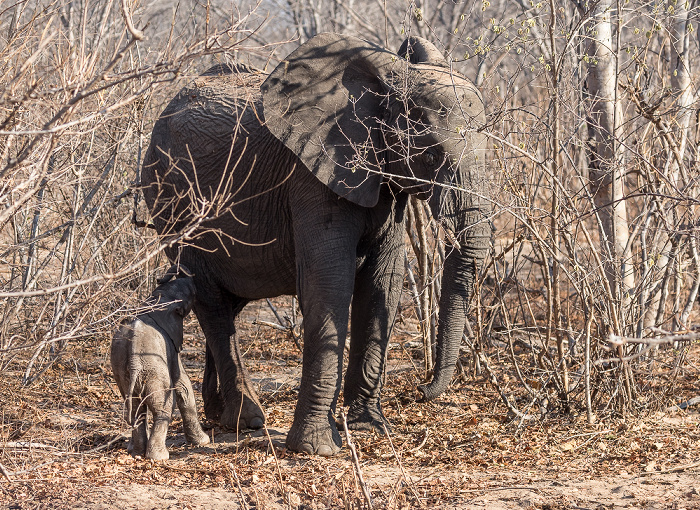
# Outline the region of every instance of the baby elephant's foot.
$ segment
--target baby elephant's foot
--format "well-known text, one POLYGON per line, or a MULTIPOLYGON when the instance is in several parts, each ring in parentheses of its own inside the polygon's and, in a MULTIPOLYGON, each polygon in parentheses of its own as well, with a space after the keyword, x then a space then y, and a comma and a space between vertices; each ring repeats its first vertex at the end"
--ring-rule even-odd
MULTIPOLYGON (((384 434, 386 429, 387 433, 392 431, 389 423, 383 414, 379 400, 366 401, 368 400, 357 399, 353 402, 350 405, 347 417, 347 425, 350 430, 357 430, 370 432, 374 431, 380 434, 384 434)), ((340 422, 338 427, 343 427, 340 422)))
POLYGON ((340 451, 342 444, 341 438, 335 423, 329 415, 315 419, 310 417, 306 417, 303 423, 299 423, 295 420, 288 434, 286 441, 286 445, 290 450, 328 457, 336 454, 340 451))
POLYGON ((232 430, 259 429, 263 427, 265 421, 264 414, 261 407, 257 403, 243 395, 243 403, 238 402, 228 403, 225 407, 220 422, 223 427, 232 430))
POLYGON ((210 443, 210 439, 208 435, 204 431, 200 429, 200 430, 186 436, 187 440, 191 445, 196 446, 202 446, 210 443))
POLYGON ((130 441, 127 447, 127 452, 131 455, 135 457, 144 457, 146 453, 146 446, 143 444, 137 444, 132 441, 130 441))
POLYGON ((135 457, 145 457, 148 444, 148 438, 147 429, 140 423, 132 432, 132 436, 127 447, 127 452, 135 457))
POLYGON ((169 453, 165 445, 157 445, 159 446, 149 444, 149 446, 146 452, 146 458, 154 460, 169 460, 169 453))

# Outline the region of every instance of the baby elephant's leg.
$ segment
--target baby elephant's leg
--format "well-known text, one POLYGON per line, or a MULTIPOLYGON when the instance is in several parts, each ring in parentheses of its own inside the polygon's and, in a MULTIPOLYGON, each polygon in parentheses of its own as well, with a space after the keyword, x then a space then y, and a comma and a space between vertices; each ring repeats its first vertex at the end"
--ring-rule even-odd
POLYGON ((127 450, 132 456, 145 456, 148 440, 147 417, 147 409, 144 403, 139 396, 130 397, 131 413, 126 421, 132 425, 132 438, 127 450))
POLYGON ((173 407, 173 390, 166 385, 160 386, 153 391, 150 391, 146 401, 152 414, 153 423, 146 453, 146 458, 157 460, 167 460, 169 456, 165 441, 169 425, 171 420, 173 407))
POLYGON ((211 441, 208 436, 203 430, 199 421, 193 389, 191 383, 178 355, 179 377, 174 382, 175 391, 177 404, 182 416, 184 431, 187 441, 193 445, 198 446, 207 444, 211 441))

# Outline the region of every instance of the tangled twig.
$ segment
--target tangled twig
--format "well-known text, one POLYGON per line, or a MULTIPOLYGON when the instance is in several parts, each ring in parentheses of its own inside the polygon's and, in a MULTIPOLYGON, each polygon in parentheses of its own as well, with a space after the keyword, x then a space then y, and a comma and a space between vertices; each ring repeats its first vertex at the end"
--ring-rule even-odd
POLYGON ((127 29, 134 39, 140 41, 144 40, 145 36, 144 36, 143 32, 135 28, 134 24, 127 6, 127 0, 121 0, 121 6, 122 14, 124 18, 126 25, 127 29))

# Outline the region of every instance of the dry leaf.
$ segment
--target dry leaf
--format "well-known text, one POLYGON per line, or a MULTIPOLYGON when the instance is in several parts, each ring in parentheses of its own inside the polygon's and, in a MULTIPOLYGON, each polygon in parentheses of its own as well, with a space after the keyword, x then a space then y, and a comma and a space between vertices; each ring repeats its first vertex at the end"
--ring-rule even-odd
POLYGON ((569 451, 575 449, 576 445, 576 443, 574 440, 570 440, 560 445, 560 449, 563 451, 569 451))

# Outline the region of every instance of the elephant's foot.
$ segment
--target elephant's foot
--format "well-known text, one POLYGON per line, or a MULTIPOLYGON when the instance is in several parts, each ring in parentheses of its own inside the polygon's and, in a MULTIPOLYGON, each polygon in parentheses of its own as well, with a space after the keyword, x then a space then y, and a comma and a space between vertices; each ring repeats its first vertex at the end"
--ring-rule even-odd
POLYGON ((316 418, 307 416, 302 423, 294 422, 288 434, 286 441, 286 445, 290 450, 328 457, 336 454, 340 451, 342 444, 341 438, 335 423, 330 415, 316 418))
POLYGON ((145 457, 149 459, 156 460, 169 460, 169 453, 167 449, 164 444, 162 445, 149 444, 145 457))
POLYGON ((221 417, 220 424, 225 428, 233 430, 254 429, 259 429, 263 427, 265 420, 264 412, 258 403, 243 394, 242 401, 234 402, 229 402, 224 408, 221 417))
POLYGON ((127 452, 135 457, 137 456, 144 457, 146 454, 148 443, 148 435, 147 428, 143 422, 140 422, 133 430, 131 439, 127 447, 127 452))
POLYGON ((219 391, 209 392, 203 390, 204 411, 207 419, 211 421, 218 422, 220 421, 224 410, 224 403, 221 395, 219 391))
MULTIPOLYGON (((391 432, 391 426, 383 414, 379 400, 368 401, 361 399, 357 399, 350 404, 347 417, 347 425, 350 430, 370 431, 374 431, 381 434, 385 434, 385 427, 387 432, 391 432)), ((338 426, 342 428, 343 424, 339 422, 338 426)))
POLYGON ((208 435, 200 428, 199 430, 186 434, 186 438, 189 443, 194 446, 202 446, 210 443, 210 439, 208 435))
POLYGON ((146 445, 139 443, 135 443, 132 439, 127 446, 127 452, 134 457, 145 457, 146 453, 146 445))

